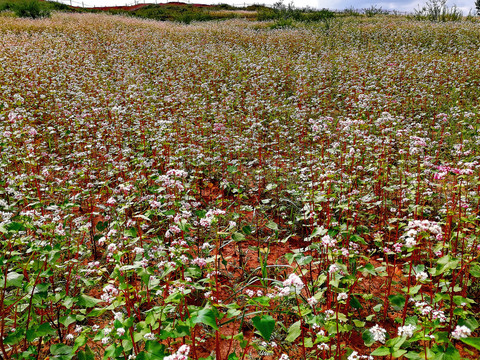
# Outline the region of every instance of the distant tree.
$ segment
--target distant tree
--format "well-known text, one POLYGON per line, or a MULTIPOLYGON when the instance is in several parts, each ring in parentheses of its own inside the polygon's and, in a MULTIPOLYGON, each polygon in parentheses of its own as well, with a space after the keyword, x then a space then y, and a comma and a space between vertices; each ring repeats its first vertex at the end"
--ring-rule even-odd
POLYGON ((475 3, 475 4, 477 15, 480 15, 480 0, 476 0, 475 3))

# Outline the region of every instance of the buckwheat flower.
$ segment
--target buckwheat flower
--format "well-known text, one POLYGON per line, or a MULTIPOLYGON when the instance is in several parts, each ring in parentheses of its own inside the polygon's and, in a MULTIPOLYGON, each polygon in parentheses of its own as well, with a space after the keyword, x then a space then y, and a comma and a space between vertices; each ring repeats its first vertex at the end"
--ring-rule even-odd
POLYGON ((293 273, 289 275, 288 279, 283 282, 283 285, 286 286, 294 286, 297 290, 301 290, 304 286, 304 284, 300 277, 293 273))
POLYGON ((118 328, 117 331, 117 335, 119 336, 123 336, 125 333, 125 329, 123 328, 118 328))
POLYGON ((117 312, 113 311, 114 317, 114 319, 119 321, 123 321, 123 316, 122 312, 117 312))
POLYGON ((288 355, 284 354, 282 354, 279 359, 280 360, 288 360, 290 359, 288 355))
POLYGON ((348 298, 348 294, 343 292, 341 293, 339 293, 337 297, 337 299, 338 301, 345 300, 348 298))
POLYGON ((253 290, 249 289, 248 289, 244 292, 246 292, 247 296, 252 297, 256 294, 255 293, 253 290))
POLYGON ((328 272, 331 273, 335 273, 341 269, 335 264, 331 264, 333 265, 330 265, 328 272))
POLYGON ((136 359, 136 355, 132 354, 128 356, 128 360, 135 360, 136 359))
POLYGON ((472 331, 467 327, 464 325, 461 326, 457 325, 455 329, 452 333, 452 336, 453 338, 459 340, 457 339, 465 338, 470 336, 472 331))
POLYGON ((377 325, 373 326, 375 327, 370 328, 370 331, 375 341, 379 341, 381 343, 385 343, 386 337, 386 330, 382 328, 377 325))
POLYGON ((152 333, 148 333, 144 335, 144 339, 147 340, 155 340, 155 335, 152 333))
POLYGON ((331 319, 334 316, 335 312, 333 310, 329 309, 325 311, 325 313, 327 320, 331 319))
POLYGON ((318 300, 313 297, 309 297, 311 298, 307 299, 307 303, 311 306, 313 307, 314 305, 318 303, 318 300))
POLYGON ((407 237, 405 240, 405 245, 407 248, 411 248, 415 246, 417 244, 415 239, 412 237, 407 237))
POLYGON ((77 332, 81 332, 83 329, 83 327, 79 325, 76 325, 75 330, 74 328, 74 332, 79 333, 77 332))
POLYGON ((116 204, 116 200, 112 197, 111 197, 107 200, 106 204, 110 206, 114 206, 116 204))
POLYGON ((138 255, 139 254, 143 254, 145 250, 143 248, 139 247, 135 247, 134 249, 134 253, 138 255))
POLYGON ((392 246, 394 247, 394 252, 399 253, 402 251, 402 246, 404 246, 400 243, 396 243, 392 246))
POLYGON ((333 239, 327 234, 328 235, 324 235, 321 240, 322 244, 326 247, 335 247, 336 245, 336 241, 333 239))
POLYGON ((348 360, 358 360, 359 358, 358 353, 357 351, 353 351, 347 359, 348 360))
POLYGON ((93 331, 98 331, 100 327, 99 325, 93 325, 92 328, 93 331))
POLYGON ((72 334, 67 334, 65 338, 67 340, 73 340, 74 339, 74 335, 72 334))
POLYGON ((445 315, 444 311, 440 310, 433 310, 432 313, 432 317, 435 321, 437 319, 441 322, 439 323, 443 323, 447 321, 446 315, 445 315))
POLYGON ((190 347, 187 345, 185 344, 181 346, 180 347, 177 351, 177 353, 183 355, 187 356, 188 355, 190 351, 190 347))
POLYGON ((279 298, 280 297, 284 297, 289 295, 291 291, 290 292, 290 287, 284 287, 283 289, 282 287, 278 293, 279 298))
POLYGON ((116 244, 112 243, 108 245, 107 250, 109 253, 113 253, 117 248, 116 244))
POLYGON ((425 272, 420 272, 416 274, 416 280, 422 282, 426 281, 428 278, 428 274, 425 272))
POLYGON ((109 340, 110 342, 110 337, 103 337, 101 340, 102 344, 108 344, 109 340))
POLYGON ((104 330, 104 335, 106 336, 110 334, 112 330, 112 328, 105 327, 104 330))
POLYGON ((330 348, 328 344, 325 343, 321 343, 317 345, 317 348, 320 350, 329 350, 329 348, 330 348))
POLYGON ((400 326, 397 331, 398 331, 398 336, 405 336, 407 339, 413 336, 415 329, 416 331, 416 326, 411 324, 410 325, 400 326))
POLYGON ((203 267, 207 265, 207 260, 203 258, 196 258, 192 260, 192 264, 195 265, 196 265, 202 268, 203 267))

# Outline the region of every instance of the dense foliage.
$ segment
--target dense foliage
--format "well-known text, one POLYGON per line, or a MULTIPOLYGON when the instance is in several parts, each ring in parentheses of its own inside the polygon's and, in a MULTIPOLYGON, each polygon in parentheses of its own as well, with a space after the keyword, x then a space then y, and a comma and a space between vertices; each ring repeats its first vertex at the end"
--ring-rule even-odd
POLYGON ((240 359, 427 359, 479 359, 478 319, 480 220, 479 216, 480 36, 477 22, 432 23, 391 16, 337 18, 328 23, 273 30, 263 23, 236 20, 185 25, 106 15, 53 13, 50 19, 1 18, 0 29, 0 356, 5 359, 240 359))

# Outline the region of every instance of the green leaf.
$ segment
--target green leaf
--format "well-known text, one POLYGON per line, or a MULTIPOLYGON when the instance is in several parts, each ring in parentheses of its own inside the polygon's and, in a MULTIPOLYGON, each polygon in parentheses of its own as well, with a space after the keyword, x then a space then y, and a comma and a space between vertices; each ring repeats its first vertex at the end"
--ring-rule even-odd
POLYGON ((36 329, 35 333, 36 337, 42 337, 48 335, 52 335, 56 334, 56 330, 51 327, 50 323, 47 322, 42 324, 36 329))
MULTIPOLYGON (((76 338, 74 342, 73 350, 74 352, 81 347, 86 344, 88 339, 87 338, 84 334, 82 334, 76 338)), ((88 345, 87 344, 85 351, 87 352, 88 345)))
POLYGON ((20 342, 24 337, 23 333, 24 334, 22 330, 18 330, 12 333, 11 333, 3 340, 4 344, 9 345, 14 345, 20 342))
POLYGON ((135 238, 135 236, 136 238, 138 233, 136 228, 135 227, 131 227, 127 229, 124 232, 125 235, 131 237, 135 238))
POLYGON ((364 327, 366 323, 362 321, 355 319, 353 319, 354 325, 359 328, 360 328, 364 327))
POLYGON ((242 232, 246 235, 250 235, 252 233, 252 229, 251 226, 245 225, 247 226, 242 227, 242 232))
POLYGON ((101 300, 95 298, 84 294, 82 294, 76 297, 77 301, 77 304, 83 307, 87 307, 88 308, 93 307, 97 304, 101 302, 101 300))
POLYGON ((371 346, 375 341, 375 340, 372 334, 369 330, 365 330, 362 335, 362 339, 363 339, 366 346, 371 346))
POLYGON ((22 231, 26 230, 26 228, 22 223, 12 222, 11 222, 4 226, 4 228, 9 232, 15 232, 22 231))
POLYGON ((479 278, 480 276, 480 265, 477 263, 476 263, 470 267, 470 274, 474 277, 479 278))
POLYGON ((417 353, 413 351, 410 351, 403 356, 406 358, 412 360, 421 360, 426 359, 424 357, 422 358, 419 353, 417 353))
POLYGON ((407 350, 402 349, 398 349, 392 352, 392 354, 393 358, 397 358, 403 356, 406 352, 407 354, 407 350))
POLYGON ((351 296, 350 299, 350 306, 355 309, 362 309, 363 307, 360 302, 355 296, 351 296))
POLYGON ((380 346, 380 347, 374 350, 370 355, 375 356, 384 356, 392 354, 389 348, 384 346, 380 346))
POLYGON ((83 350, 78 352, 77 354, 78 360, 95 360, 95 355, 88 345, 87 346, 86 344, 84 352, 83 350))
POLYGON ((371 264, 369 263, 364 266, 359 268, 358 270, 365 276, 367 276, 364 274, 377 275, 377 273, 374 266, 371 264))
POLYGON ((253 324, 255 327, 260 333, 264 340, 268 342, 274 329, 275 325, 275 320, 269 315, 262 315, 262 317, 257 316, 252 319, 253 324))
POLYGON ((66 327, 67 327, 71 324, 77 321, 75 316, 71 315, 66 316, 60 317, 59 322, 66 327))
POLYGON ((435 356, 433 360, 459 360, 461 359, 459 351, 454 347, 452 346, 454 345, 449 344, 447 348, 445 350, 440 346, 436 346, 435 356))
POLYGON ((301 319, 290 326, 288 330, 288 333, 285 339, 288 342, 292 342, 300 336, 301 332, 301 319))
POLYGON ((390 303, 395 310, 398 311, 402 310, 404 307, 406 300, 404 296, 398 294, 396 295, 390 295, 388 298, 390 303))
POLYGON ((240 242, 238 241, 242 241, 246 238, 245 237, 242 233, 238 232, 236 232, 232 234, 232 239, 235 241, 240 242))
POLYGON ((105 230, 108 226, 108 222, 105 222, 99 221, 96 226, 96 229, 101 232, 105 230))
MULTIPOLYGON (((21 288, 23 284, 24 275, 13 272, 11 272, 7 274, 7 280, 6 284, 7 288, 12 286, 15 287, 21 288)), ((0 278, 0 288, 3 288, 4 283, 4 278, 0 278)))
POLYGON ((411 287, 409 291, 408 290, 408 294, 412 296, 418 293, 422 286, 420 283, 419 285, 418 285, 411 287))
POLYGON ((270 229, 275 231, 279 231, 278 225, 274 222, 273 221, 269 221, 266 225, 266 227, 270 229))
POLYGON ((473 318, 463 319, 459 319, 458 321, 458 325, 463 325, 469 328, 470 330, 475 331, 479 326, 479 325, 476 319, 472 317, 473 318))
POLYGON ((216 318, 215 314, 213 310, 209 308, 205 308, 201 310, 195 315, 194 314, 193 320, 192 320, 194 324, 202 323, 211 326, 213 329, 218 330, 218 327, 216 323, 216 318))
POLYGON ((466 338, 461 338, 460 340, 464 343, 475 348, 475 349, 480 350, 480 338, 468 337, 466 338))
POLYGON ((69 355, 71 354, 73 350, 72 347, 68 346, 64 344, 55 344, 50 347, 50 351, 52 355, 69 355))
POLYGON ((145 350, 151 360, 161 360, 167 355, 168 355, 165 351, 165 345, 161 344, 160 343, 156 341, 148 340, 146 343, 145 350))

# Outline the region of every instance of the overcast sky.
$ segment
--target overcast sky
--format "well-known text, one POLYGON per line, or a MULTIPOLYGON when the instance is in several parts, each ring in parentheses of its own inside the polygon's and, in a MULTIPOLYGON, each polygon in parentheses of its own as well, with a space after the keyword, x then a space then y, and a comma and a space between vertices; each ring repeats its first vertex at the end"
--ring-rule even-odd
MULTIPOLYGON (((332 10, 343 10, 347 8, 363 9, 373 6, 380 7, 385 10, 396 10, 404 12, 411 12, 425 4, 426 0, 393 0, 391 1, 385 0, 293 0, 294 7, 326 8, 332 10)), ((141 3, 145 2, 150 3, 165 3, 169 0, 70 0, 56 0, 63 3, 86 7, 103 6, 132 5, 136 3, 141 3)), ((242 6, 252 4, 261 4, 272 5, 279 0, 177 0, 179 1, 195 3, 212 4, 225 3, 237 6, 242 6)), ((465 16, 471 10, 475 8, 474 4, 475 0, 448 0, 446 5, 451 6, 455 5, 464 12, 465 16)), ((284 0, 284 4, 288 4, 291 0, 284 0)))

